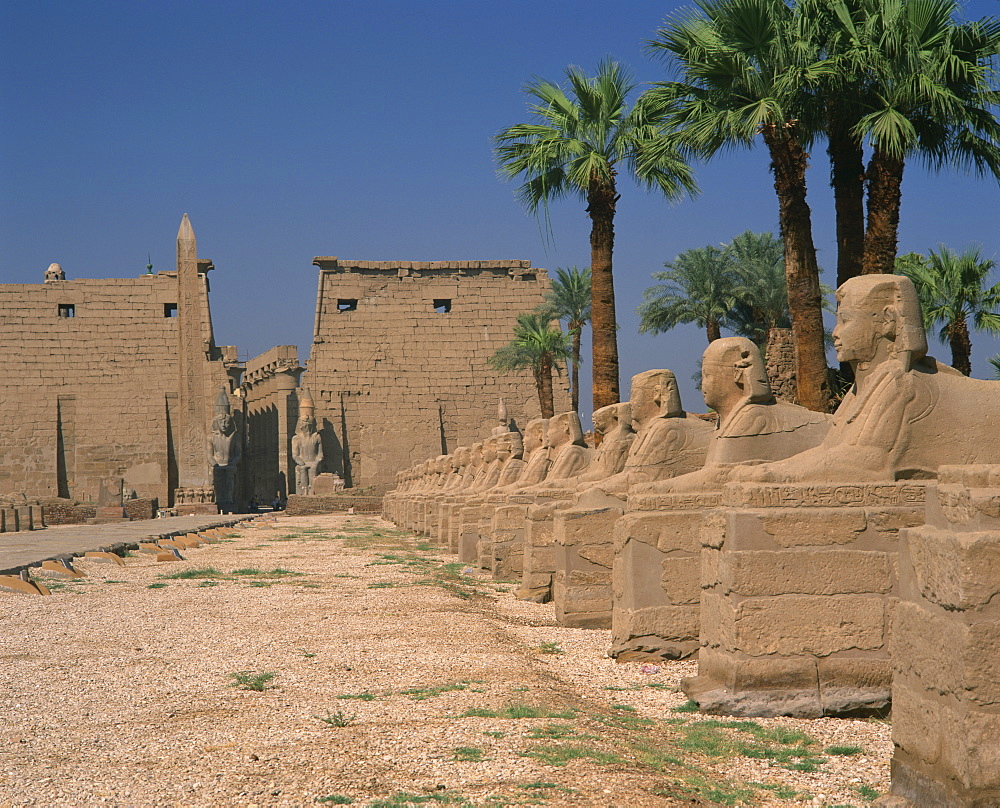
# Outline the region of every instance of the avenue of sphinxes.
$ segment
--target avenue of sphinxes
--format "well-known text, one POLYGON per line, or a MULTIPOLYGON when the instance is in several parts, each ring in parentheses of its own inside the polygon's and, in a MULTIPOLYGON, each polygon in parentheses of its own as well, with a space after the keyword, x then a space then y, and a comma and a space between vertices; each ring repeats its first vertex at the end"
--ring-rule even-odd
POLYGON ((879 801, 883 807, 1000 805, 1000 473, 1000 383, 968 378, 929 356, 916 288, 903 276, 871 275, 848 280, 837 292, 837 324, 833 336, 838 359, 852 366, 855 382, 832 417, 774 398, 758 347, 741 337, 713 341, 703 356, 702 389, 717 418, 714 425, 684 413, 671 372, 657 369, 633 377, 630 402, 594 412, 595 429, 605 440, 593 451, 579 441, 576 413, 561 413, 546 424, 533 421, 516 441, 523 449, 517 482, 497 487, 483 471, 482 444, 473 445, 473 461, 462 450, 415 465, 398 476, 396 489, 383 498, 387 517, 422 533, 501 578, 520 577, 520 598, 552 602, 556 617, 564 626, 611 627, 609 654, 625 661, 697 656, 698 675, 684 682, 685 691, 703 712, 735 716, 882 716, 893 706, 893 792, 879 801))
POLYGON ((893 793, 882 806, 1000 806, 1000 383, 971 379, 930 357, 916 290, 906 276, 870 275, 850 279, 837 290, 836 354, 853 372, 853 385, 829 417, 776 397, 758 346, 740 337, 713 340, 702 355, 702 390, 712 416, 686 412, 673 371, 653 368, 633 376, 628 399, 593 412, 594 435, 558 387, 553 416, 541 418, 530 372, 500 375, 485 360, 508 339, 517 315, 540 304, 549 279, 527 261, 373 262, 320 257, 313 344, 305 367, 293 346, 279 346, 243 363, 235 347, 216 345, 209 296, 211 261, 199 258, 193 227, 185 214, 177 236, 177 269, 113 280, 72 280, 54 263, 39 284, 0 285, 0 330, 9 380, 0 393, 0 530, 21 532, 61 523, 244 512, 258 503, 310 514, 370 505, 468 567, 515 584, 518 597, 548 606, 561 626, 608 631, 607 655, 621 661, 697 660, 697 673, 681 685, 698 711, 725 716, 823 718, 893 715, 893 793))

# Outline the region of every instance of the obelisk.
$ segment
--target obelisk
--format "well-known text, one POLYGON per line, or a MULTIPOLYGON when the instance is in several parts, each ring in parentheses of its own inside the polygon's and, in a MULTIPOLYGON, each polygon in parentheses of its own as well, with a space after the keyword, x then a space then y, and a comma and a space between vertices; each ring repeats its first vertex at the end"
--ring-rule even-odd
POLYGON ((180 225, 177 238, 179 377, 178 395, 180 419, 177 442, 178 484, 182 488, 199 488, 211 485, 207 452, 209 412, 207 408, 206 373, 207 347, 202 332, 204 280, 199 276, 196 239, 190 220, 185 212, 180 225))

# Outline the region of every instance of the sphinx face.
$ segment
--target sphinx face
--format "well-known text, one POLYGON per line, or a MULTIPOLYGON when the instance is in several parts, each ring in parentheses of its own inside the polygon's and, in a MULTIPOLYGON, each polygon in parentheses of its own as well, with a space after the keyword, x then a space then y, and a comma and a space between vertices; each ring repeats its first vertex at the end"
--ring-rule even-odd
POLYGON ((833 331, 833 340, 839 362, 869 362, 874 358, 883 335, 874 312, 856 308, 848 308, 842 305, 837 310, 837 324, 833 331))

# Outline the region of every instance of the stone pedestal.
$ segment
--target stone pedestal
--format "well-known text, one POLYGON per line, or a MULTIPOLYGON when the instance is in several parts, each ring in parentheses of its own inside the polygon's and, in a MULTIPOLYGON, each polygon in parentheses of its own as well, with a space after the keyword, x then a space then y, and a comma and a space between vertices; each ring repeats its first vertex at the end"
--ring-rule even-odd
POLYGON ((512 547, 512 553, 518 550, 520 558, 516 561, 520 568, 521 585, 517 594, 520 599, 541 603, 549 602, 552 598, 552 582, 557 566, 553 519, 557 510, 571 506, 573 501, 571 493, 565 492, 562 498, 541 500, 520 510, 521 541, 519 546, 512 547))
POLYGON ((651 657, 678 659, 690 656, 698 649, 701 593, 701 535, 706 510, 721 505, 721 492, 654 495, 634 495, 629 498, 629 509, 615 527, 611 656, 624 660, 651 657))
POLYGON ((87 520, 92 524, 103 524, 130 521, 130 519, 122 505, 99 506, 96 516, 91 520, 87 520))
POLYGON ((493 508, 482 501, 474 501, 461 507, 457 515, 460 525, 458 551, 459 561, 487 568, 491 565, 480 549, 481 536, 489 529, 482 524, 488 520, 493 508))
MULTIPOLYGON (((563 626, 586 628, 610 628, 612 620, 612 570, 614 554, 614 525, 624 514, 624 503, 605 495, 600 498, 608 502, 589 506, 581 502, 572 507, 555 511, 553 518, 553 533, 556 563, 552 586, 552 595, 558 622, 563 626)), ((586 494, 580 499, 587 500, 586 494)))
POLYGON ((896 600, 896 570, 899 529, 922 524, 926 484, 917 482, 874 484, 729 484, 724 491, 725 508, 703 530, 700 675, 683 683, 684 690, 705 712, 746 716, 791 716, 858 715, 887 710, 890 700, 889 622, 896 600))
POLYGON ((522 505, 497 504, 492 512, 489 533, 489 540, 492 554, 491 571, 494 579, 521 579, 524 571, 525 517, 529 507, 522 505))
POLYGON ((214 503, 210 502, 202 503, 175 505, 173 509, 178 516, 199 515, 215 515, 219 513, 218 506, 214 503))
POLYGON ((892 643, 893 755, 891 792, 914 806, 939 806, 943 808, 983 808, 1000 805, 1000 513, 1000 466, 948 466, 940 468, 940 484, 929 492, 925 525, 900 531, 900 602, 896 610, 892 643))

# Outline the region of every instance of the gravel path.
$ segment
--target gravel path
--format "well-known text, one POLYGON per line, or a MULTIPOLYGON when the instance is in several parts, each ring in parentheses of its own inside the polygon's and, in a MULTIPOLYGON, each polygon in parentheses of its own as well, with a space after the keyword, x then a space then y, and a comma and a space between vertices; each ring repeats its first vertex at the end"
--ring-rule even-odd
POLYGON ((228 541, 186 551, 186 562, 158 563, 143 555, 128 558, 126 567, 80 560, 76 566, 88 576, 77 584, 50 577, 53 597, 32 597, 0 590, 0 805, 270 806, 275 805, 645 805, 866 806, 875 794, 888 790, 889 728, 885 722, 792 719, 718 720, 687 712, 677 683, 696 669, 693 661, 660 665, 618 664, 606 657, 610 632, 558 627, 551 606, 516 601, 511 590, 374 517, 314 515, 253 524, 228 541))

